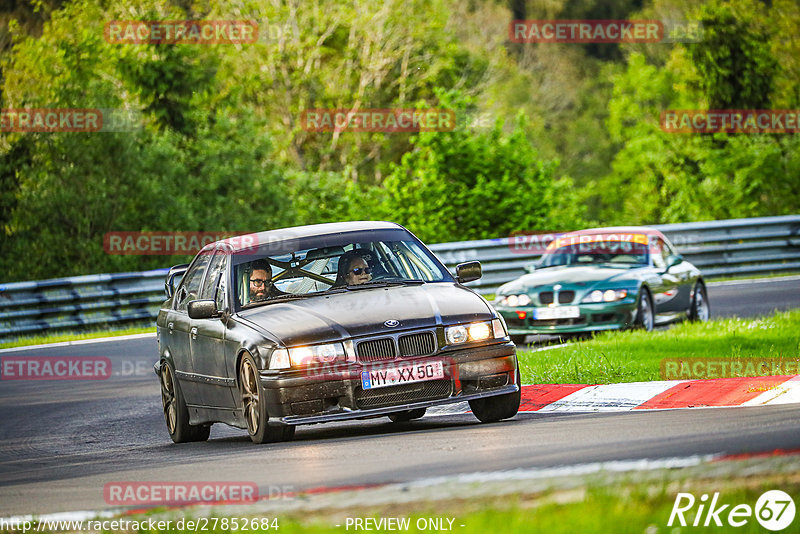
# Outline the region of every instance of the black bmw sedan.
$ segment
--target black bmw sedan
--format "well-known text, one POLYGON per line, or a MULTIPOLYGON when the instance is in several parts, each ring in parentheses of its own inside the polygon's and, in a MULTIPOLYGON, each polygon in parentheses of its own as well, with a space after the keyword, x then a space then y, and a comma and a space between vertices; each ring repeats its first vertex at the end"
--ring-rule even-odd
POLYGON ((163 409, 168 431, 174 442, 206 440, 212 424, 219 422, 245 429, 255 443, 292 439, 296 425, 381 416, 400 422, 422 417, 430 406, 467 401, 475 417, 486 423, 515 416, 520 404, 520 381, 514 345, 510 341, 504 321, 483 298, 462 284, 482 276, 479 262, 459 264, 455 279, 423 243, 402 226, 385 222, 347 222, 289 228, 223 240, 205 246, 189 265, 172 267, 166 281, 167 297, 156 320, 159 357, 155 370, 160 379, 163 409))

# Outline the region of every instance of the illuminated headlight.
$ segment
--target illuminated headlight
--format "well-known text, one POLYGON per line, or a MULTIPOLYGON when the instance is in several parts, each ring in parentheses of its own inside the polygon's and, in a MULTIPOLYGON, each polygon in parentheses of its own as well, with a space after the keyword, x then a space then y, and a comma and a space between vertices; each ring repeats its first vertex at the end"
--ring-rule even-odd
POLYGON ((445 332, 445 337, 448 344, 459 344, 467 342, 481 341, 496 338, 502 338, 506 336, 505 328, 499 319, 495 319, 490 322, 480 322, 463 325, 458 325, 446 327, 445 332))
POLYGON ((295 347, 287 349, 280 349, 273 351, 270 361, 270 369, 283 369, 291 367, 304 367, 315 364, 324 363, 330 363, 338 361, 346 361, 344 346, 340 343, 295 347))
POLYGON ((598 290, 593 291, 583 299, 583 303, 614 302, 626 298, 628 293, 626 289, 618 290, 613 290, 609 289, 604 291, 598 290))
POLYGON ((503 296, 498 298, 498 304, 510 307, 527 306, 531 304, 531 298, 526 294, 522 294, 518 295, 513 295, 503 296))
POLYGON ((469 338, 472 341, 478 341, 488 339, 492 336, 492 331, 489 323, 474 323, 467 327, 469 338))

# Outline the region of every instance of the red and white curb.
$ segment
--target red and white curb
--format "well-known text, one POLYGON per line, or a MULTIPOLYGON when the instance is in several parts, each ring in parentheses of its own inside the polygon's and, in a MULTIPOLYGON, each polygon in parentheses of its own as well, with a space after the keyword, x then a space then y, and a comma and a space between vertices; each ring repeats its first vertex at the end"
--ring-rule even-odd
MULTIPOLYGON (((609 412, 652 409, 665 409, 770 405, 800 403, 800 375, 716 379, 710 380, 684 380, 593 385, 581 384, 545 384, 523 385, 520 413, 536 412, 540 413, 561 412, 609 412)), ((467 402, 428 408, 426 416, 461 414, 470 412, 467 402)))

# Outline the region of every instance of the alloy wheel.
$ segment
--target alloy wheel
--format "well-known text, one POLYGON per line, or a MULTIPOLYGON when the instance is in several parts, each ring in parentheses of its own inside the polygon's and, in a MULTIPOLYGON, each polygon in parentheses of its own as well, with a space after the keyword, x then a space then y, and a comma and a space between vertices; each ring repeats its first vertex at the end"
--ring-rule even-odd
POLYGON ((258 431, 260 424, 259 402, 260 403, 258 384, 258 374, 253 365, 251 359, 243 359, 241 369, 241 388, 244 414, 250 434, 254 434, 258 431))
POLYGON ((163 363, 161 370, 161 392, 163 408, 166 424, 170 434, 174 434, 177 426, 177 412, 174 380, 169 365, 163 363))

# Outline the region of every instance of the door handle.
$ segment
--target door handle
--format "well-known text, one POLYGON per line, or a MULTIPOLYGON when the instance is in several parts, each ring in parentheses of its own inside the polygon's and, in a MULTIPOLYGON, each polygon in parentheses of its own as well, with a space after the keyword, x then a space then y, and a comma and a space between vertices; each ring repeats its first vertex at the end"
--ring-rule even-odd
POLYGON ((191 330, 191 337, 193 340, 197 338, 197 331, 198 331, 197 327, 192 327, 191 330))
POLYGON ((170 334, 172 334, 174 329, 174 322, 169 322, 168 325, 168 329, 170 334))

